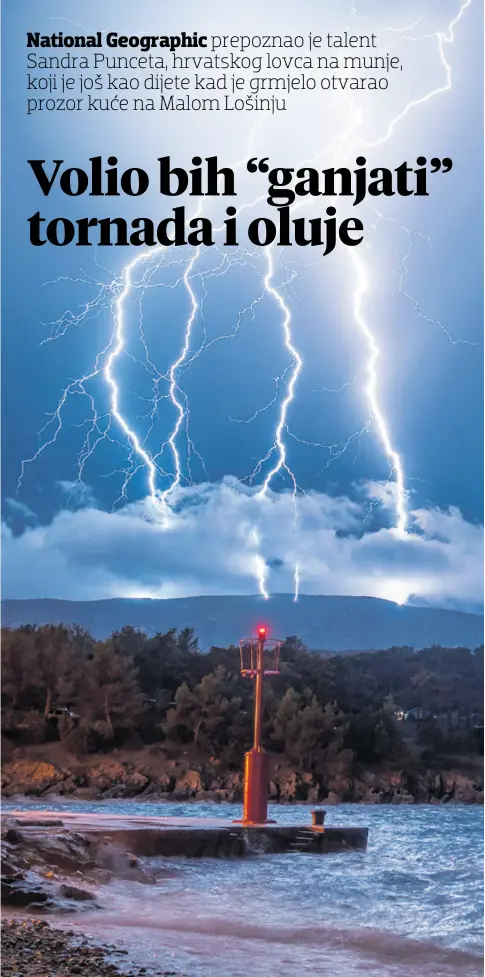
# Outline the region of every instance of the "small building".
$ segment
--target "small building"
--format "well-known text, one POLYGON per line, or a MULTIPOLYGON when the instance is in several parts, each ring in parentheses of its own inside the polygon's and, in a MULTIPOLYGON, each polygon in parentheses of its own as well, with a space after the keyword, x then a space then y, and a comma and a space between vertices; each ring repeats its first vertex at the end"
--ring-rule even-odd
POLYGON ((437 719, 436 715, 430 711, 421 707, 415 707, 405 712, 404 716, 404 720, 414 722, 422 721, 430 719, 437 719))

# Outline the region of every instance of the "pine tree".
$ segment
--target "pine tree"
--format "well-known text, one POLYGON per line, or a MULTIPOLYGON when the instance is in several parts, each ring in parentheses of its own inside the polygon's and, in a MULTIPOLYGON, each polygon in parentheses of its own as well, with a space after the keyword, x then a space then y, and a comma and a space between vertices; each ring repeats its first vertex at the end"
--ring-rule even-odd
POLYGON ((112 733, 116 726, 131 726, 143 709, 143 698, 140 692, 137 677, 137 671, 130 656, 117 652, 111 641, 96 644, 93 655, 86 665, 85 676, 85 684, 91 718, 104 720, 112 733))
POLYGON ((9 706, 10 721, 23 695, 31 683, 34 654, 33 629, 29 628, 23 628, 15 630, 5 627, 2 631, 2 648, 1 663, 2 685, 2 698, 9 706))
POLYGON ((56 702, 68 699, 75 693, 77 668, 69 631, 64 626, 46 625, 34 630, 33 637, 33 657, 31 683, 38 691, 42 697, 44 717, 47 717, 56 702))

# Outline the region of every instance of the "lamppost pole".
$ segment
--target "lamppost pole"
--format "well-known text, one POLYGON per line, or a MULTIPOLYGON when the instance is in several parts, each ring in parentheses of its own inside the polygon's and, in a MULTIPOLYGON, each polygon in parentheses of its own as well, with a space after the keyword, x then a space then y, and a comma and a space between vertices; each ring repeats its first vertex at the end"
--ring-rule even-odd
POLYGON ((265 646, 267 639, 267 629, 263 625, 257 629, 257 637, 247 641, 250 651, 249 667, 244 667, 244 655, 245 639, 241 639, 241 660, 242 674, 255 679, 254 700, 254 733, 252 749, 245 754, 244 773, 243 817, 242 823, 248 826, 268 823, 267 809, 270 769, 269 756, 264 750, 262 744, 263 698, 264 674, 274 675, 278 674, 280 642, 270 638, 269 643, 273 650, 273 665, 265 674, 265 646))

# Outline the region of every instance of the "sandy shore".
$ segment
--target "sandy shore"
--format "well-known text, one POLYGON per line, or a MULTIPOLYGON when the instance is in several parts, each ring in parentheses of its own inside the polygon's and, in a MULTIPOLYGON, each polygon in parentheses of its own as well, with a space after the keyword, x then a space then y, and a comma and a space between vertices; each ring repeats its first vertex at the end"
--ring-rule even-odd
POLYGON ((57 929, 42 920, 17 918, 8 920, 3 918, 1 927, 2 941, 2 977, 68 977, 78 975, 85 977, 148 977, 168 977, 175 972, 156 969, 136 968, 121 961, 128 955, 126 950, 118 950, 112 945, 95 946, 70 930, 57 929))

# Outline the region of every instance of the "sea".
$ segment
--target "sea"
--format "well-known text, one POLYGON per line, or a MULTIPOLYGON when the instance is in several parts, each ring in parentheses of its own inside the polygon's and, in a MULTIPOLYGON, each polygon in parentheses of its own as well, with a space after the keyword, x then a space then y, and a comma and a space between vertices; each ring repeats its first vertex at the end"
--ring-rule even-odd
MULTIPOLYGON (((181 977, 349 977, 473 977, 483 973, 483 808, 476 806, 372 806, 344 804, 327 809, 326 824, 369 826, 369 843, 366 853, 261 855, 240 859, 150 859, 150 865, 159 877, 154 886, 115 880, 100 891, 103 910, 83 912, 63 919, 61 924, 128 951, 123 957, 128 975, 134 965, 147 967, 147 974, 172 974, 181 977)), ((49 797, 49 810, 139 815, 238 818, 241 812, 237 805, 155 803, 120 800, 96 802, 54 801, 49 797)), ((281 823, 310 824, 309 806, 270 806, 268 816, 281 823)), ((14 802, 4 804, 5 813, 9 808, 46 809, 46 802, 14 802)))

